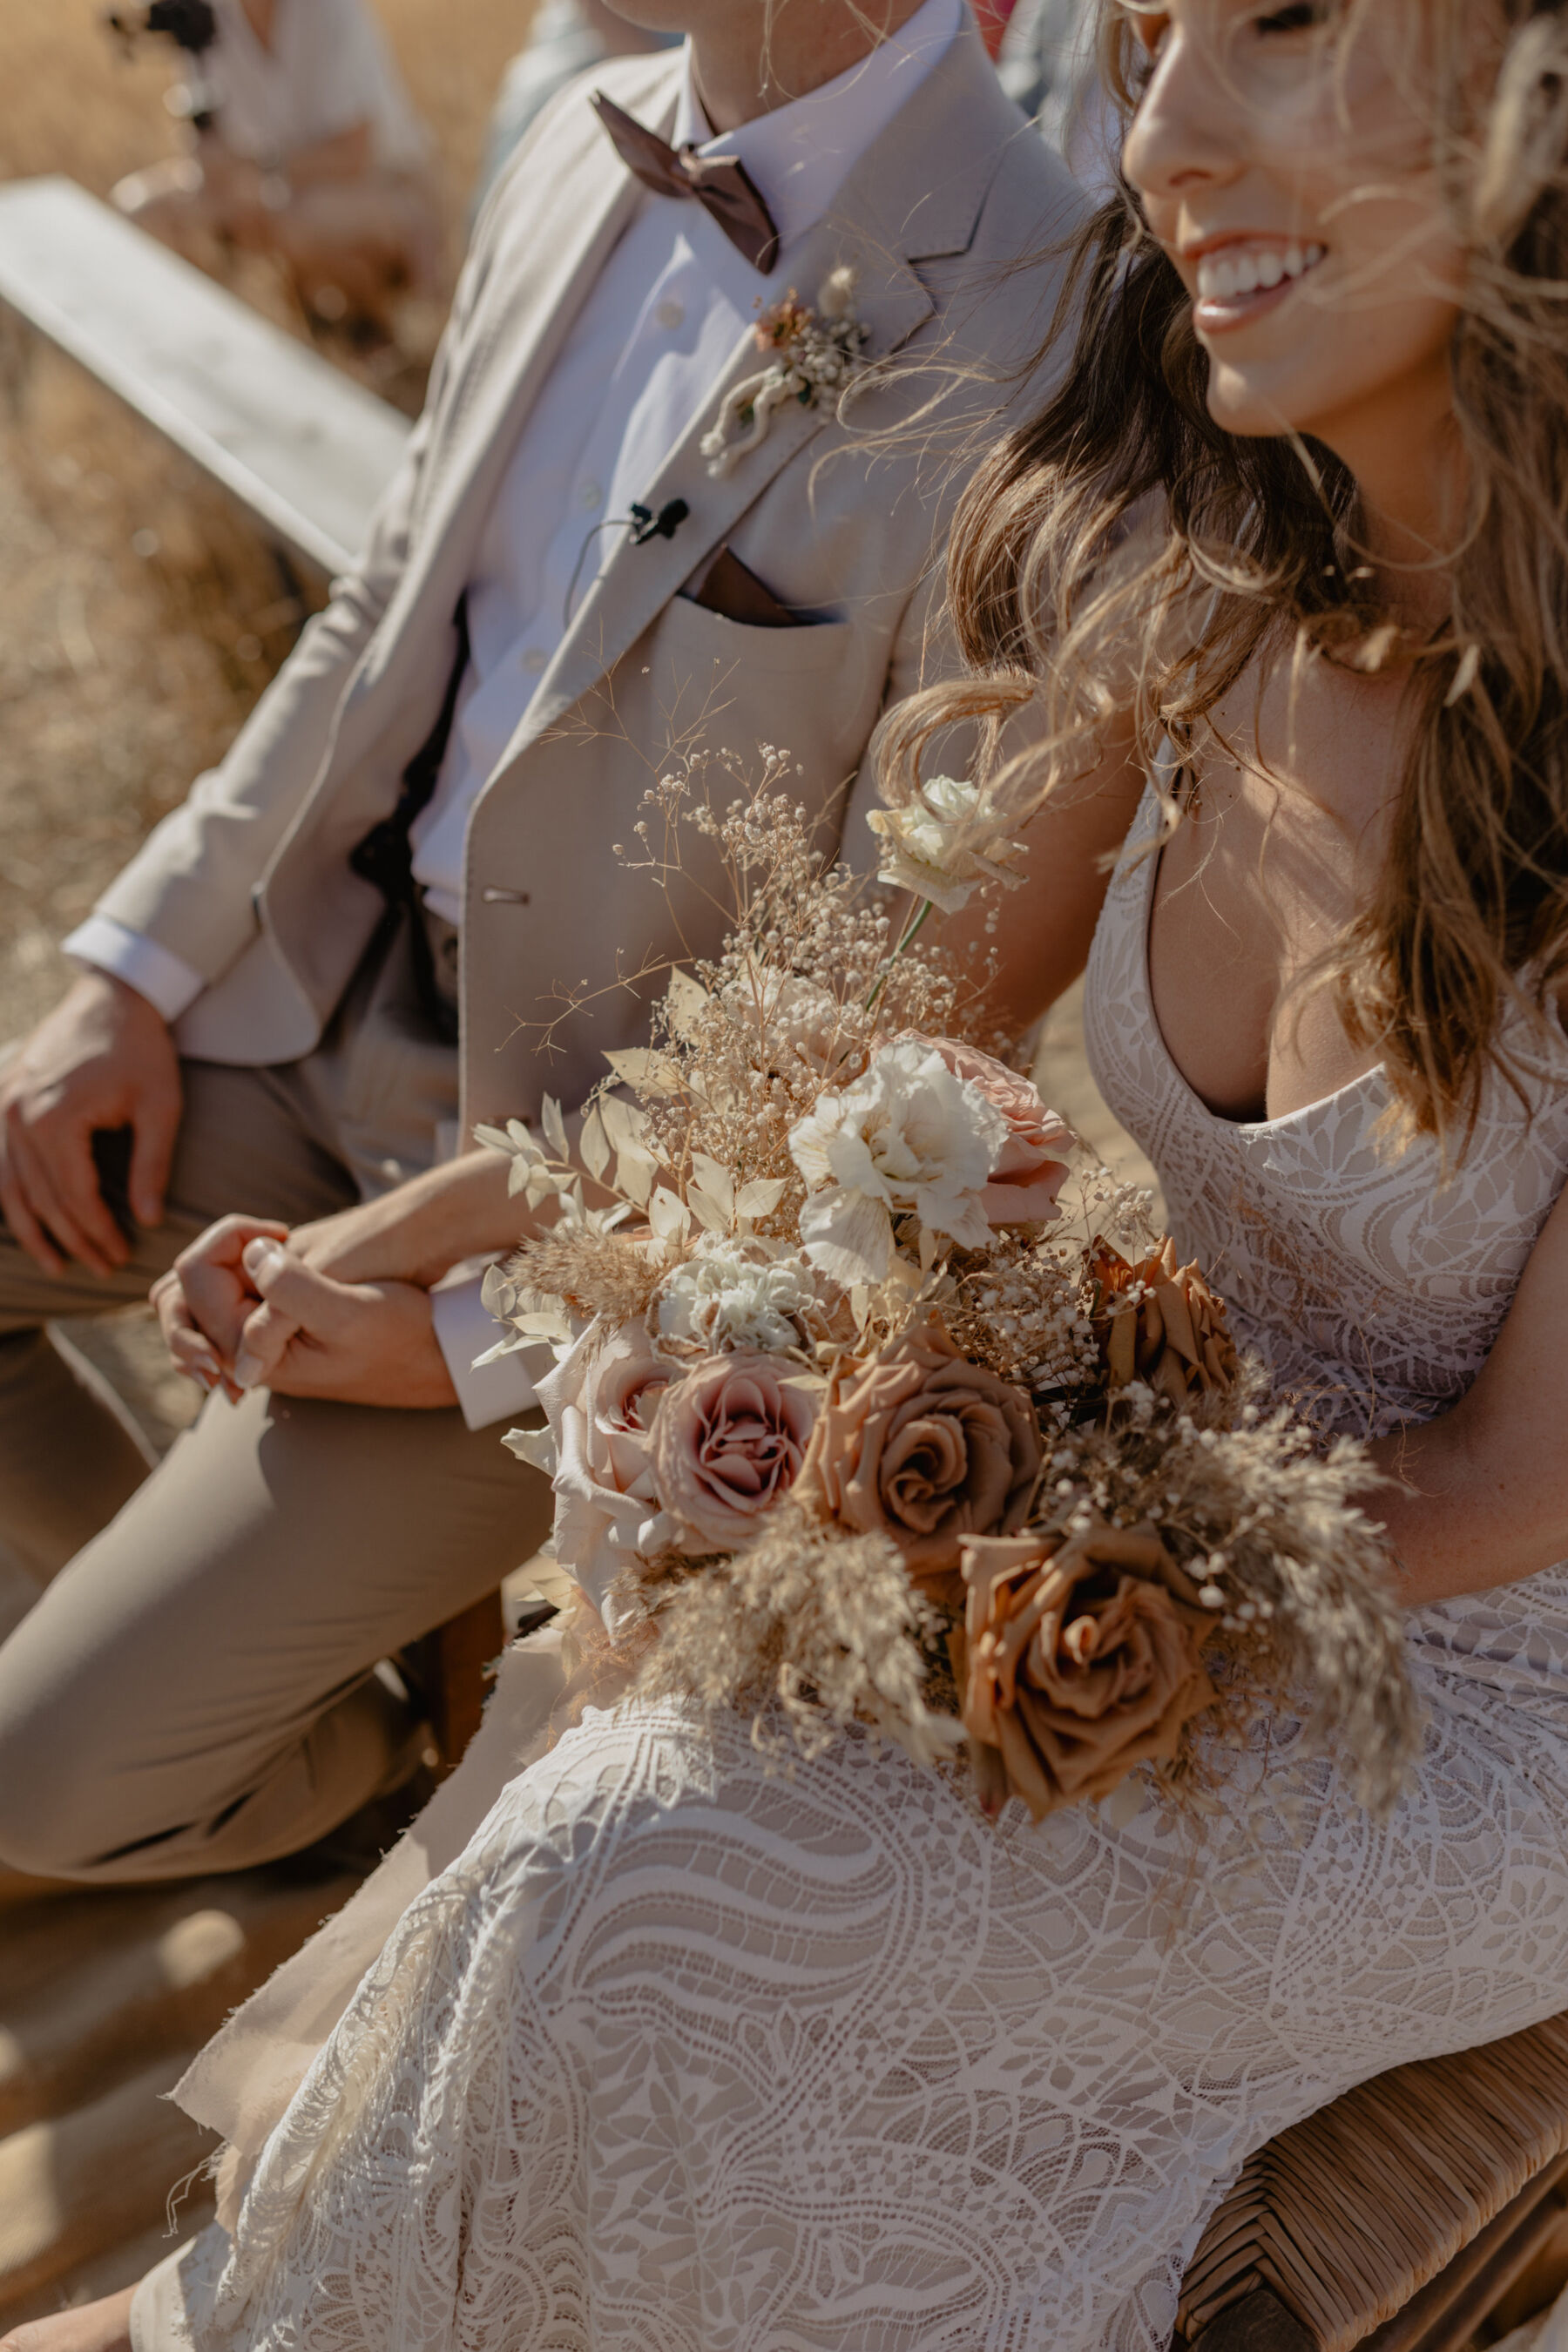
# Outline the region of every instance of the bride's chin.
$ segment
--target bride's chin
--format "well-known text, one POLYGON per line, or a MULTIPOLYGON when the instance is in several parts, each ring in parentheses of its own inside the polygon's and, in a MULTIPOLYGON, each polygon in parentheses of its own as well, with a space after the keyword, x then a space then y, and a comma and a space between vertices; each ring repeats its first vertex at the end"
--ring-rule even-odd
POLYGON ((1298 425, 1291 411, 1299 406, 1280 388, 1217 358, 1212 353, 1206 402, 1212 421, 1223 431, 1239 438, 1278 437, 1307 427, 1298 425))

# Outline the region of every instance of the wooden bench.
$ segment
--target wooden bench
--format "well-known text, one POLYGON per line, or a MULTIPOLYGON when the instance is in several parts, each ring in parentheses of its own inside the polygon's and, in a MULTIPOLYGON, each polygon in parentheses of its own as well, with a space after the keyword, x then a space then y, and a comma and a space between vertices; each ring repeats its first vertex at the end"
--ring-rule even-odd
POLYGON ((344 570, 362 543, 373 509, 401 458, 411 426, 405 418, 71 181, 53 176, 0 184, 0 302, 78 362, 237 498, 271 536, 329 576, 344 570))

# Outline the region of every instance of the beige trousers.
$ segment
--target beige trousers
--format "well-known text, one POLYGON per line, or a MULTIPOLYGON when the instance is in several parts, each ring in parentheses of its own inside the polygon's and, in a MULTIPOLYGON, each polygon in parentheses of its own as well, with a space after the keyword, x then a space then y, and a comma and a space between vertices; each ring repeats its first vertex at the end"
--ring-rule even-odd
POLYGON ((0 1862, 18 1870, 95 1881, 155 1880, 243 1867, 290 1853, 325 1833, 401 1773, 416 1723, 373 1672, 375 1663, 479 1598, 537 1549, 550 1518, 546 1483, 503 1450, 500 1428, 469 1433, 457 1410, 405 1412, 251 1395, 237 1409, 216 1397, 156 1470, 106 1394, 83 1383, 50 1342, 44 1321, 134 1302, 194 1234, 229 1210, 302 1223, 383 1190, 431 1163, 438 1127, 457 1115, 456 1054, 435 1039, 414 997, 405 940, 368 962, 318 1051, 299 1064, 262 1070, 191 1063, 165 1226, 139 1237, 132 1264, 108 1282, 75 1267, 58 1281, 43 1276, 0 1227, 0 1538, 40 1579, 40 1600, 0 1650, 0 1862))

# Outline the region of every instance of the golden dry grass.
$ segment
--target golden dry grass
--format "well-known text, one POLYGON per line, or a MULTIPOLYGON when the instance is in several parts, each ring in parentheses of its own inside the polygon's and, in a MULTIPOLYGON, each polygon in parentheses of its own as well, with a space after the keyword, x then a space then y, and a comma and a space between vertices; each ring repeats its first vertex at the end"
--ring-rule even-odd
MULTIPOLYGON (((150 826, 224 749, 289 646, 298 614, 278 561, 226 498, 66 362, 10 327, 0 342, 0 697, 5 755, 0 773, 0 1039, 16 1033, 49 1003, 68 974, 56 946, 150 826)), ((100 26, 97 0, 0 0, 0 177, 63 171, 101 195, 122 173, 172 147, 175 132, 161 100, 173 70, 168 52, 124 60, 100 26)), ((499 69, 524 37, 532 0, 374 0, 437 143, 444 194, 456 243, 499 69)), ((281 289, 262 268, 238 289, 285 324, 295 323, 281 289)), ((418 386, 397 373, 379 388, 415 405, 418 386)))

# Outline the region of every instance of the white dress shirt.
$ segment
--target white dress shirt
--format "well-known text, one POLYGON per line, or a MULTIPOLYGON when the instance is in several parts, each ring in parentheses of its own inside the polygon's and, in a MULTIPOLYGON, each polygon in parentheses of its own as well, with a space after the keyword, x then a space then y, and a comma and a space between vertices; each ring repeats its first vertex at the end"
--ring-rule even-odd
MULTIPOLYGON (((414 872, 431 910, 455 924, 461 920, 464 846, 473 805, 521 722, 580 600, 626 531, 632 501, 643 499, 668 457, 700 417, 758 307, 789 286, 793 253, 827 211, 855 164, 905 104, 960 31, 964 0, 926 0, 904 26, 855 67, 810 94, 713 138, 687 59, 673 140, 697 142, 703 155, 737 155, 765 199, 782 241, 771 276, 756 273, 697 203, 649 194, 605 260, 522 426, 475 562, 468 595, 470 655, 448 748, 432 800, 413 828, 414 872)), ((494 1339, 472 1280, 435 1294, 436 1328, 470 1426, 484 1426, 532 1402, 531 1387, 517 1356, 474 1373, 475 1339, 494 1339)), ((155 942, 95 915, 65 941, 68 953, 123 978, 173 1023, 205 985, 198 973, 155 942)))

